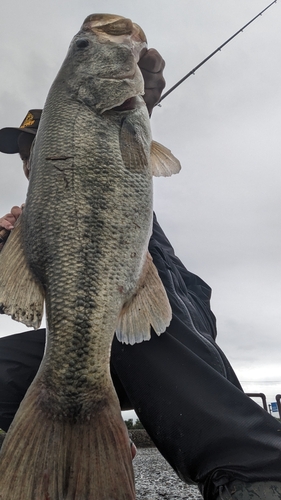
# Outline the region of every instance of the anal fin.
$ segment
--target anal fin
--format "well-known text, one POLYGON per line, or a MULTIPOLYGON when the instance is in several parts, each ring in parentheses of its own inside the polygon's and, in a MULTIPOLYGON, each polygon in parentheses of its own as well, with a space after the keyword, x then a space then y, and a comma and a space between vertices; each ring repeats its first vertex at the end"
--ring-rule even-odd
POLYGON ((34 277, 28 266, 24 252, 21 235, 21 218, 19 218, 0 254, 0 313, 9 315, 15 320, 24 323, 27 327, 39 328, 42 320, 44 299, 44 291, 42 286, 34 277))
POLYGON ((164 332, 169 325, 172 317, 172 310, 164 287, 157 270, 149 253, 148 253, 142 276, 138 287, 135 293, 129 302, 125 304, 120 314, 116 331, 117 339, 123 343, 132 345, 150 339, 151 335, 151 326, 158 335, 164 332))

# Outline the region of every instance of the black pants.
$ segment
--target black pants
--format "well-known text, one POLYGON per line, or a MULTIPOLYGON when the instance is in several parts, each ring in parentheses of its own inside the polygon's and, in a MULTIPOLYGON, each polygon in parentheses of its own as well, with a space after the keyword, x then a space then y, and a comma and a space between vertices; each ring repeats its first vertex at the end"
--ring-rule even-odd
MULTIPOLYGON (((209 308, 210 289, 200 278, 188 272, 176 257, 161 230, 155 221, 154 233, 150 243, 150 250, 169 297, 173 311, 173 319, 167 331, 158 338, 152 331, 151 341, 131 346, 122 345, 115 338, 112 345, 111 368, 113 381, 123 409, 134 408, 141 421, 162 454, 185 482, 199 484, 205 498, 215 498, 218 486, 234 478, 246 481, 281 480, 281 424, 245 395, 228 361, 215 342, 215 320, 209 308)), ((37 330, 0 339, 0 427, 7 430, 20 403, 38 368, 44 351, 45 330, 37 330)))

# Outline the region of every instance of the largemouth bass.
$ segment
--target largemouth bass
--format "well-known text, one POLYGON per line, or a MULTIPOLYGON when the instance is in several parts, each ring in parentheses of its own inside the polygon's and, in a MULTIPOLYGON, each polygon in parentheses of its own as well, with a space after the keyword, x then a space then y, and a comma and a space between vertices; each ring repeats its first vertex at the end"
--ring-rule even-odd
POLYGON ((171 318, 171 310, 164 288, 148 251, 148 244, 152 229, 152 175, 170 175, 179 171, 179 162, 160 144, 152 144, 148 112, 141 96, 144 91, 142 76, 137 63, 146 46, 146 38, 140 27, 124 17, 106 14, 96 14, 87 17, 77 35, 73 38, 66 58, 48 94, 31 157, 31 175, 25 207, 19 225, 13 231, 0 255, 0 311, 37 329, 41 321, 43 302, 46 301, 47 337, 45 355, 39 370, 20 407, 5 440, 0 456, 0 500, 133 500, 135 496, 131 453, 127 431, 121 416, 119 403, 111 380, 109 366, 111 345, 115 331, 120 341, 132 344, 149 339, 151 325, 159 335, 166 330, 171 318))

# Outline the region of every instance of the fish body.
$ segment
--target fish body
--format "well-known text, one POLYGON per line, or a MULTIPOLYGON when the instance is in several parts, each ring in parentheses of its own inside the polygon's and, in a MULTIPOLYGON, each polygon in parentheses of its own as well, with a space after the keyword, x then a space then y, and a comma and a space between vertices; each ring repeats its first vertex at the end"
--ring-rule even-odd
MULTIPOLYGON (((151 324, 158 334, 164 331, 171 318, 171 311, 165 291, 148 252, 148 244, 152 228, 152 191, 151 136, 148 113, 142 97, 143 81, 137 62, 147 43, 142 30, 127 19, 111 15, 92 15, 86 19, 80 31, 72 41, 67 56, 49 92, 32 152, 30 183, 21 223, 12 236, 20 245, 22 256, 16 278, 19 282, 20 268, 27 268, 29 282, 46 300, 47 340, 43 362, 13 422, 0 456, 0 499, 5 500, 112 500, 131 500, 135 498, 131 456, 127 432, 121 417, 119 403, 111 380, 109 366, 111 345, 115 331, 120 341, 132 344, 149 339, 151 324)), ((40 313, 35 299, 30 304, 15 305, 16 312, 12 313, 0 295, 1 308, 26 324, 36 326, 40 313)))

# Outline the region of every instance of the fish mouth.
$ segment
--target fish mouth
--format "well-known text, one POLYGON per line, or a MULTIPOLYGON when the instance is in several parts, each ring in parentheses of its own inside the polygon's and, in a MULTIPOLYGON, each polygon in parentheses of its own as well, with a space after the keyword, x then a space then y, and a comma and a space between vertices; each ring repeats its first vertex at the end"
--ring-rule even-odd
POLYGON ((121 105, 116 106, 112 108, 111 109, 118 112, 127 111, 135 109, 137 106, 138 100, 135 96, 125 100, 121 105))

